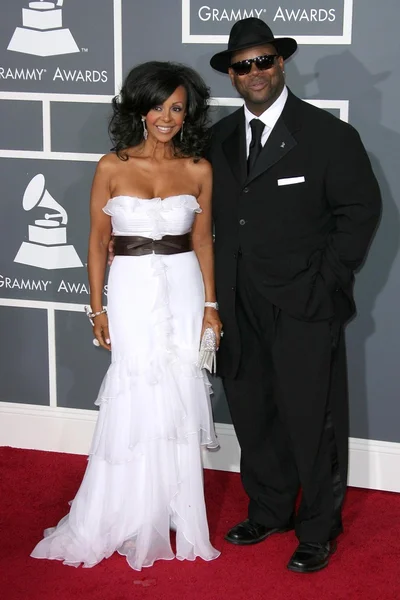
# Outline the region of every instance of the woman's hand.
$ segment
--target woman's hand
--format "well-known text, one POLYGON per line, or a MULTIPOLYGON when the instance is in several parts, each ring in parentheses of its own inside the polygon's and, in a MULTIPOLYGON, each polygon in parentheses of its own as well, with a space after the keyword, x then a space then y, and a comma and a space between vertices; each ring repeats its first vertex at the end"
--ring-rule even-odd
POLYGON ((94 324, 93 329, 93 333, 95 337, 98 341, 102 347, 110 351, 111 349, 111 344, 108 325, 108 318, 106 313, 102 313, 102 314, 95 317, 93 319, 94 324))
POLYGON ((204 311, 203 323, 202 327, 201 338, 202 339, 204 332, 206 328, 212 328, 216 335, 217 346, 217 350, 219 349, 222 329, 222 323, 219 317, 219 312, 215 309, 210 307, 206 307, 204 311))

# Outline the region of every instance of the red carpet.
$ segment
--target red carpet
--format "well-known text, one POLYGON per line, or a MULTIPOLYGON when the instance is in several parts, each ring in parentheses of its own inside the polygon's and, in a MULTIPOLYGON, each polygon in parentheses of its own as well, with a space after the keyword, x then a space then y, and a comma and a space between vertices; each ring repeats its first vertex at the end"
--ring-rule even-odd
POLYGON ((214 545, 223 551, 221 557, 209 564, 198 559, 195 563, 175 561, 161 562, 139 573, 130 569, 124 558, 116 554, 92 569, 72 568, 56 562, 31 559, 29 554, 45 527, 54 525, 68 510, 67 502, 72 499, 82 477, 86 460, 80 456, 0 448, 0 478, 1 500, 0 525, 0 597, 4 600, 215 600, 354 600, 400 600, 400 495, 352 489, 348 493, 344 516, 346 532, 341 536, 337 553, 326 570, 310 575, 299 575, 287 571, 285 565, 296 545, 293 532, 271 538, 260 544, 248 548, 235 547, 223 541, 225 531, 246 515, 246 499, 237 474, 209 471, 205 473, 206 491, 211 535, 214 545))

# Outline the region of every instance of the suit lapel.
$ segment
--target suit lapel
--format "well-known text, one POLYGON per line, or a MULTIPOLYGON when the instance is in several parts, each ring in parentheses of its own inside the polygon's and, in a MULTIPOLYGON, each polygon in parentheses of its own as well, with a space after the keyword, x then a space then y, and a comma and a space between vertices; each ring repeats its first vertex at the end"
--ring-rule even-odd
POLYGON ((245 185, 247 185, 256 178, 261 175, 280 160, 297 145, 296 139, 292 134, 300 128, 297 109, 299 101, 289 90, 289 95, 282 113, 262 150, 254 167, 245 180, 245 185))
POLYGON ((237 111, 237 120, 236 125, 230 134, 226 138, 222 144, 223 150, 232 171, 235 177, 242 186, 247 176, 246 140, 245 135, 245 121, 244 112, 243 108, 237 111))

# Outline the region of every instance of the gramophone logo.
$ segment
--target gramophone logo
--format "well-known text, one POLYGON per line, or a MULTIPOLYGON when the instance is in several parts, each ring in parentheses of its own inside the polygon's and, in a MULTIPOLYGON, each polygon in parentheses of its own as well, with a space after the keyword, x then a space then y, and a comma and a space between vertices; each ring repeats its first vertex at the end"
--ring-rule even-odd
POLYGON ((45 177, 41 174, 37 174, 30 182, 25 191, 22 204, 25 211, 29 211, 36 207, 51 209, 56 212, 44 213, 44 219, 35 220, 34 225, 29 225, 28 230, 29 241, 22 244, 13 262, 46 269, 60 269, 82 267, 83 265, 74 247, 67 244, 67 236, 66 225, 68 221, 68 216, 65 210, 49 193, 45 188, 45 177))
POLYGON ((22 27, 17 27, 8 46, 8 50, 28 54, 45 57, 76 53, 80 51, 69 29, 63 28, 62 17, 62 8, 64 0, 58 0, 54 2, 40 0, 29 2, 28 8, 22 8, 22 27))

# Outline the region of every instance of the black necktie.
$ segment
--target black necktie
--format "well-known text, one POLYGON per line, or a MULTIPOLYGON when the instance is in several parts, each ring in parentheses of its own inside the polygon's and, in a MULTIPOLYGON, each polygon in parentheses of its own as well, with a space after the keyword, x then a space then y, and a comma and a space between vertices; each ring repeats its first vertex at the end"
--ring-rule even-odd
POLYGON ((249 149, 249 154, 247 163, 248 169, 249 174, 253 168, 262 149, 261 140, 263 131, 265 127, 264 123, 258 119, 255 118, 250 121, 250 125, 252 133, 252 137, 249 149))

